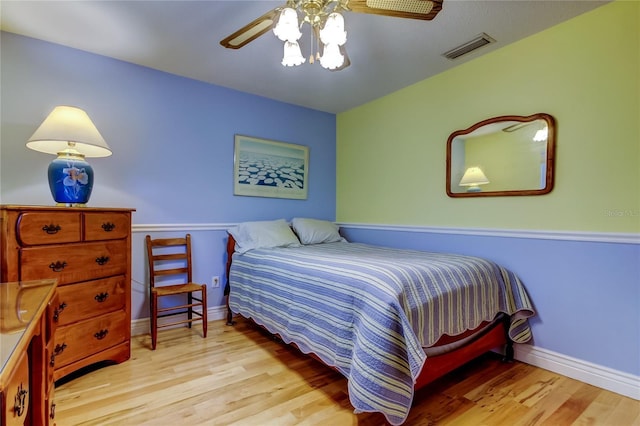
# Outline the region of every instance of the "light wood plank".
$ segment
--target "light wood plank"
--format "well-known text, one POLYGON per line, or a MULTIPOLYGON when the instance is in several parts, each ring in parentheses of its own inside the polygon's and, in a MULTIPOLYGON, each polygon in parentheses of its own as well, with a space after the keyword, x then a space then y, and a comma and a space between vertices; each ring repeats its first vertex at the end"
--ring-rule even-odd
MULTIPOLYGON (((223 321, 210 322, 208 338, 203 339, 198 328, 167 329, 160 332, 157 351, 150 350, 150 336, 137 336, 132 339, 132 358, 127 362, 94 370, 65 383, 59 382, 56 390, 57 424, 62 425, 235 425, 339 425, 378 426, 387 424, 383 416, 375 413, 354 414, 348 398, 346 379, 328 367, 271 337, 248 321, 240 319, 235 327, 227 327, 223 321)), ((504 364, 495 356, 488 355, 465 366, 417 392, 412 410, 405 425, 488 425, 590 425, 617 426, 640 425, 640 402, 519 362, 504 364)))

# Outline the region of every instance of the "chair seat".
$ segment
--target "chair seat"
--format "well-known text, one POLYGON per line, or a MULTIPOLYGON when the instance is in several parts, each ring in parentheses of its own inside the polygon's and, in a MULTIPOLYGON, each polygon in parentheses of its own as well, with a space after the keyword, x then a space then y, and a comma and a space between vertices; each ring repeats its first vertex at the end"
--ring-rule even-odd
POLYGON ((187 284, 171 285, 161 286, 152 288, 152 292, 158 293, 158 296, 165 296, 169 295, 187 293, 195 291, 202 291, 202 284, 188 283, 187 284))

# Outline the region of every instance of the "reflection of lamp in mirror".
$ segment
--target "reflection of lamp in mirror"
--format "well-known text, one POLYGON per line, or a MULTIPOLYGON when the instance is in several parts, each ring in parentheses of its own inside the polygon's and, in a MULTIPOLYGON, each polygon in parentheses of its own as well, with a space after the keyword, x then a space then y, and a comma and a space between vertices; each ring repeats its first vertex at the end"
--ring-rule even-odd
POLYGON ((481 189, 479 185, 488 184, 489 181, 483 172, 479 167, 469 167, 465 172, 459 184, 461 186, 467 186, 467 192, 481 192, 481 189))
POLYGON ((54 199, 58 204, 70 206, 84 205, 89 199, 93 184, 93 169, 83 158, 88 157, 106 157, 112 154, 111 150, 94 125, 86 112, 79 108, 67 106, 57 106, 48 116, 29 139, 26 145, 30 149, 59 156, 50 164, 48 173, 50 189, 54 199))

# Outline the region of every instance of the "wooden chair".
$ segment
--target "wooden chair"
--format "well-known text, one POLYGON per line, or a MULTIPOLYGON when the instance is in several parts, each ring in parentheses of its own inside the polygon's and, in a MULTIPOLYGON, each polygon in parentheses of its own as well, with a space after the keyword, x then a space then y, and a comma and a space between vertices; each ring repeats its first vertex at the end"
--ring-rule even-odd
POLYGON ((183 238, 152 239, 148 234, 146 238, 147 255, 149 264, 150 298, 150 306, 152 349, 156 349, 157 329, 187 323, 190 329, 194 321, 202 321, 203 331, 203 337, 207 337, 207 314, 206 285, 192 282, 191 236, 188 234, 183 238), (159 307, 159 298, 176 295, 187 294, 187 304, 173 305, 166 307, 159 307), (187 318, 179 321, 158 323, 159 318, 186 314, 187 318), (194 297, 194 292, 201 292, 201 298, 194 297))

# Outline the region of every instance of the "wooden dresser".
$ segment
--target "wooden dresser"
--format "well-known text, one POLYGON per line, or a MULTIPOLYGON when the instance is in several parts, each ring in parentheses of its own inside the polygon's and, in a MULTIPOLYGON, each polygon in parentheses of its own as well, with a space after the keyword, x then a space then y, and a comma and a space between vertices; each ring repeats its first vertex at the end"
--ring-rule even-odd
POLYGON ((55 424, 55 413, 53 371, 55 359, 51 355, 56 328, 55 311, 57 305, 56 280, 37 280, 35 281, 0 283, 0 426, 21 425, 38 426, 55 424))
POLYGON ((122 362, 130 358, 131 312, 131 217, 133 209, 112 208, 15 206, 3 204, 0 208, 1 216, 1 249, 0 264, 2 271, 0 282, 23 281, 52 278, 58 281, 58 324, 52 351, 56 361, 52 379, 57 380, 83 367, 102 361, 122 362))

